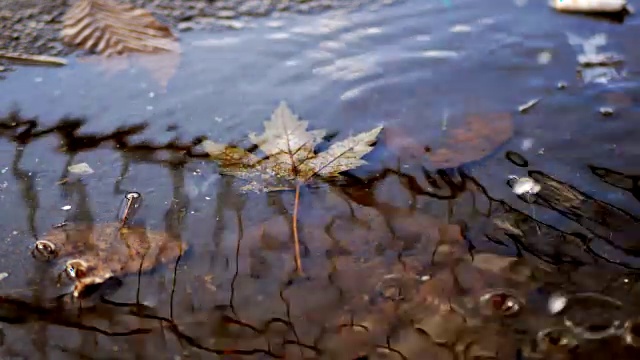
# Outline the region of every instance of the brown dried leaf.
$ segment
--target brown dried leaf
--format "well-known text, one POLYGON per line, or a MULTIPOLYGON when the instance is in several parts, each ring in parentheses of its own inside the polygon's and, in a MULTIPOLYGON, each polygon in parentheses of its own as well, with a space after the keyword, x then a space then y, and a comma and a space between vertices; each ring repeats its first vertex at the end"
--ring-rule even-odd
POLYGON ((78 0, 66 13, 63 20, 62 38, 65 43, 107 56, 132 52, 153 53, 165 51, 178 51, 178 44, 175 36, 169 27, 156 20, 151 13, 144 9, 136 8, 128 4, 120 4, 110 0, 78 0))
POLYGON ((326 132, 322 130, 307 131, 308 121, 301 121, 283 101, 274 112, 270 120, 264 123, 265 133, 258 135, 251 133, 249 139, 267 155, 261 159, 243 150, 233 146, 225 146, 208 141, 203 144, 205 149, 215 160, 219 161, 223 173, 249 180, 250 184, 244 187, 244 190, 263 191, 285 190, 295 188, 295 182, 308 182, 317 177, 323 178, 338 177, 341 172, 355 168, 366 163, 361 157, 371 151, 382 126, 335 143, 322 153, 316 154, 313 149, 322 139, 326 132))
POLYGON ((496 114, 478 115, 472 115, 467 118, 463 127, 450 130, 443 144, 429 155, 429 159, 432 164, 439 168, 450 168, 459 166, 463 164, 481 159, 489 154, 510 139, 514 132, 514 128, 511 115, 507 113, 494 113, 496 114))

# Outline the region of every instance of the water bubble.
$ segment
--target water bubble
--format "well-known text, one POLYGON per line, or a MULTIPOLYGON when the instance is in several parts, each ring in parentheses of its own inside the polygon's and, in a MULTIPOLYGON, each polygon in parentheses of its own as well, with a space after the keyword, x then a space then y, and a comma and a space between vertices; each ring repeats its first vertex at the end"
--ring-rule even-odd
POLYGON ((572 348, 576 346, 578 342, 574 335, 566 328, 556 327, 558 328, 553 328, 545 329, 539 332, 536 338, 536 340, 539 350, 543 352, 550 349, 559 348, 572 348))
POLYGON ((46 261, 50 260, 56 256, 57 254, 56 250, 56 246, 52 243, 46 240, 40 240, 36 242, 36 243, 31 253, 33 257, 39 260, 46 261))
POLYGON ((566 306, 568 302, 568 298, 565 296, 561 294, 555 294, 551 295, 548 301, 548 308, 549 312, 553 315, 560 313, 566 306))

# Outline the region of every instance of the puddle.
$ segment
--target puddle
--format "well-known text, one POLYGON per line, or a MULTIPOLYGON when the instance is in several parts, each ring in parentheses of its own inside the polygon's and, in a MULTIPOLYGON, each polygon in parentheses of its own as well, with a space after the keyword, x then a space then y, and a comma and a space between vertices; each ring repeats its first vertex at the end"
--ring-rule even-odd
MULTIPOLYGON (((0 283, 1 354, 7 357, 147 357, 151 356, 190 357, 321 359, 390 358, 495 359, 584 358, 595 353, 631 359, 638 355, 635 325, 639 254, 634 235, 640 212, 637 169, 640 147, 636 144, 639 58, 634 36, 640 24, 636 18, 617 24, 555 13, 541 3, 501 1, 491 5, 469 0, 444 2, 409 1, 379 9, 257 19, 239 30, 191 31, 181 35, 182 55, 99 63, 72 58, 68 66, 58 69, 24 67, 0 82, 0 150, 4 155, 0 167, 1 251, 0 272, 8 274, 0 283), (280 101, 284 101, 315 130, 326 129, 333 143, 383 124, 384 128, 373 151, 365 156, 368 164, 352 172, 348 186, 301 187, 297 219, 305 277, 296 277, 291 226, 295 192, 239 193, 243 181, 224 175, 197 145, 203 139, 246 145, 248 133, 259 132, 280 101), (30 246, 61 221, 100 224, 116 222, 122 196, 136 190, 145 199, 135 219, 155 232, 169 233, 189 245, 184 254, 137 273, 129 262, 115 291, 81 302, 55 297, 70 289, 56 286, 56 270, 31 258, 30 246), (596 74, 576 77, 580 56, 595 51, 619 54, 625 61, 596 74), (528 177, 541 186, 535 193, 515 194, 509 185, 510 176, 528 177), (547 309, 550 296, 558 293, 567 294, 567 313, 547 309), (598 293, 610 297, 594 307, 579 294, 598 293), (87 163, 93 172, 68 174, 69 165, 87 163), (533 99, 541 100, 522 114, 517 108, 533 99), (607 40, 594 45, 578 44, 594 37, 607 40), (601 107, 613 108, 612 116, 603 117, 601 107)), ((116 261, 101 253, 98 261, 116 261)))

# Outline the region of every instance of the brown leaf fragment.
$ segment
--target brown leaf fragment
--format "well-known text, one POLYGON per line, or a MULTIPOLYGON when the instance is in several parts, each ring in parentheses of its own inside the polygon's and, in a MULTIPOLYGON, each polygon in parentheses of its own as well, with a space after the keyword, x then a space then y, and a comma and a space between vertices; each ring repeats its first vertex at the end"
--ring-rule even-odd
POLYGON ((494 113, 496 114, 473 115, 466 118, 463 126, 449 130, 447 130, 447 135, 442 144, 434 149, 429 155, 429 161, 438 168, 453 168, 469 162, 480 160, 508 141, 513 134, 514 128, 511 115, 508 113, 494 113))
POLYGON ((69 8, 63 19, 62 39, 66 43, 90 51, 107 56, 133 52, 152 53, 164 51, 178 51, 178 44, 175 36, 169 27, 156 20, 151 13, 144 9, 136 8, 128 4, 121 4, 111 0, 79 0, 69 8))

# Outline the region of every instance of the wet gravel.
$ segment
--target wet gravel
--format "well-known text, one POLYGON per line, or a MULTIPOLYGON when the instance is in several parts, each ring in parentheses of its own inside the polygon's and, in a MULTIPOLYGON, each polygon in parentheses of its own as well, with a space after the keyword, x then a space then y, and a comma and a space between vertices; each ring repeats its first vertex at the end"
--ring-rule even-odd
MULTIPOLYGON (((382 6, 396 2, 395 0, 202 0, 130 0, 129 3, 149 9, 162 20, 172 24, 178 31, 187 31, 216 23, 216 20, 227 21, 243 17, 263 17, 279 12, 288 12, 304 14, 311 14, 338 8, 355 9, 365 6, 382 6)), ((66 56, 75 50, 66 47, 60 42, 59 33, 62 27, 62 18, 71 1, 59 0, 40 1, 36 0, 0 0, 0 51, 43 55, 66 56)), ((10 69, 9 65, 0 58, 0 73, 10 69)))

